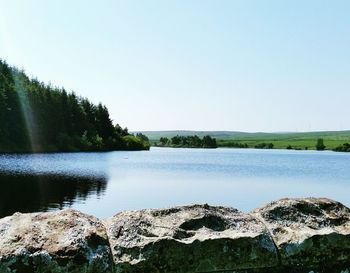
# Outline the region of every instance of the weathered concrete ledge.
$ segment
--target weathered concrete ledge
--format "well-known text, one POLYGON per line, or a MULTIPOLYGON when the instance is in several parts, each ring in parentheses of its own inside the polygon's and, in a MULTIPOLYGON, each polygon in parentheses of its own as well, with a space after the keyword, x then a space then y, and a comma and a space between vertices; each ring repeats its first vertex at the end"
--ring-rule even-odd
POLYGON ((115 272, 120 273, 189 273, 222 272, 231 273, 235 272, 254 273, 276 272, 317 273, 349 273, 350 265, 350 209, 338 202, 327 199, 306 198, 308 199, 284 199, 270 203, 250 213, 244 213, 232 208, 203 205, 192 205, 159 210, 153 209, 120 213, 106 220, 101 220, 72 209, 46 213, 16 214, 0 219, 0 273, 85 273, 115 272))

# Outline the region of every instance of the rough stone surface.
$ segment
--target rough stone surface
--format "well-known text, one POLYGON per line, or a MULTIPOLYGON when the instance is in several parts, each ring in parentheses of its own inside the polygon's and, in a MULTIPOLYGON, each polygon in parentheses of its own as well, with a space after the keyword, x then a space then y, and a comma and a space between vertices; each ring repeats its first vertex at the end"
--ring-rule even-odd
POLYGON ((278 248, 281 259, 282 266, 296 269, 305 268, 311 270, 308 272, 348 272, 350 257, 350 209, 338 202, 328 199, 305 198, 307 199, 283 199, 278 201, 272 202, 264 207, 254 211, 253 214, 265 223, 266 227, 269 229, 278 248))
POLYGON ((71 209, 54 212, 23 214, 17 213, 11 216, 0 219, 0 273, 7 273, 11 272, 22 273, 30 273, 38 272, 42 273, 71 272, 75 273, 94 272, 112 272, 113 264, 107 237, 103 224, 96 218, 71 209))
POLYGON ((268 268, 278 266, 278 256, 275 246, 269 233, 263 224, 251 215, 242 213, 235 209, 222 207, 215 207, 207 205, 194 205, 160 210, 146 210, 120 213, 112 218, 105 221, 115 264, 116 272, 121 273, 127 272, 140 273, 182 273, 234 271, 239 270, 245 272, 254 269, 261 269, 256 272, 261 272, 268 268))
POLYGON ((350 209, 337 202, 327 199, 305 198, 307 199, 284 199, 270 203, 264 207, 247 214, 231 208, 196 205, 157 210, 146 210, 130 212, 123 212, 103 222, 93 217, 71 209, 46 213, 17 214, 0 219, 0 273, 152 273, 239 273, 350 273, 350 209))

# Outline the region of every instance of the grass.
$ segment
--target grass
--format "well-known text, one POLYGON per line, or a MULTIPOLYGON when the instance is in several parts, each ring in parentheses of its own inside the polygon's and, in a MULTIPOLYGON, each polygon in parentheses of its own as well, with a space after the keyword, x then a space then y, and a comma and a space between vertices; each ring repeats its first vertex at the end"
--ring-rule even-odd
POLYGON ((254 147, 255 145, 263 142, 268 143, 274 143, 274 148, 281 149, 286 149, 290 145, 294 149, 314 149, 318 138, 323 138, 327 150, 331 150, 338 146, 350 141, 350 131, 336 131, 332 132, 316 132, 294 133, 259 133, 243 136, 227 138, 222 139, 218 138, 218 146, 223 147, 229 146, 229 144, 233 142, 240 143, 246 143, 250 147, 254 147))
POLYGON ((155 132, 142 132, 147 135, 152 143, 159 141, 159 137, 166 137, 170 138, 176 135, 197 135, 202 138, 205 135, 209 135, 216 138, 219 147, 228 147, 230 144, 235 143, 247 144, 251 148, 260 143, 273 143, 275 149, 285 149, 289 144, 294 149, 305 149, 306 147, 311 150, 315 149, 316 142, 318 138, 323 138, 327 150, 331 150, 338 146, 347 142, 350 143, 350 131, 334 131, 314 132, 292 133, 251 133, 241 132, 219 131, 159 131, 155 132))
MULTIPOLYGON (((307 149, 314 150, 316 143, 317 139, 290 139, 292 140, 279 139, 273 138, 275 139, 263 138, 258 138, 254 139, 241 139, 223 140, 218 139, 217 141, 219 147, 228 147, 232 142, 245 144, 252 148, 256 145, 263 142, 268 143, 273 143, 275 149, 286 149, 290 145, 294 149, 303 149, 301 150, 307 149)), ((345 143, 344 141, 331 139, 324 140, 325 148, 331 150, 336 147, 345 143)), ((347 141, 350 142, 350 140, 347 141)))

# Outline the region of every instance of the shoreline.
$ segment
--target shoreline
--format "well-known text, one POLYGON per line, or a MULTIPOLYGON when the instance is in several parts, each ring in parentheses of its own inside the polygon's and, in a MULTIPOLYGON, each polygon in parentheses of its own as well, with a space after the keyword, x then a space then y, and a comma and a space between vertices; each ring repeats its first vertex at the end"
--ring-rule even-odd
POLYGON ((266 150, 284 151, 288 151, 305 152, 309 151, 314 152, 326 152, 343 153, 345 154, 350 153, 350 152, 339 151, 335 151, 331 149, 320 150, 312 149, 294 149, 278 148, 266 149, 250 147, 246 148, 237 147, 219 146, 215 148, 192 147, 179 147, 165 146, 161 146, 151 145, 150 149, 151 148, 164 148, 183 149, 200 149, 207 150, 224 149, 228 149, 247 150, 263 150, 268 151, 266 150))

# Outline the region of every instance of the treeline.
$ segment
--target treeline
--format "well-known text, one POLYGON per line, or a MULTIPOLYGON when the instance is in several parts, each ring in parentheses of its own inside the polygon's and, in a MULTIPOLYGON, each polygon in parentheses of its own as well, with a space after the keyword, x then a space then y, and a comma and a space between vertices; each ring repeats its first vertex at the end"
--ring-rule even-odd
POLYGON ((226 141, 222 143, 219 142, 219 146, 221 147, 234 148, 247 148, 264 149, 272 149, 274 148, 274 144, 272 143, 267 143, 265 142, 248 145, 248 143, 239 142, 231 141, 226 141))
POLYGON ((229 141, 231 142, 225 142, 224 146, 223 144, 222 147, 235 148, 249 148, 248 144, 247 143, 233 142, 229 141))
POLYGON ((256 144, 254 147, 254 148, 259 149, 272 149, 274 148, 274 144, 272 143, 267 143, 263 142, 263 143, 256 144))
POLYGON ((350 145, 349 143, 345 143, 341 145, 340 145, 335 148, 334 147, 334 151, 339 152, 350 152, 350 145))
POLYGON ((168 147, 175 147, 194 148, 217 148, 217 146, 216 139, 209 136, 205 136, 201 138, 196 135, 192 136, 181 136, 177 135, 169 139, 169 138, 165 137, 161 137, 159 141, 160 142, 155 143, 155 146, 168 147))
POLYGON ((149 143, 139 137, 129 134, 128 130, 112 123, 107 109, 103 104, 94 105, 89 100, 79 97, 73 93, 68 93, 65 89, 53 87, 37 80, 28 78, 24 72, 8 65, 5 61, 0 60, 0 152, 44 152, 67 151, 97 151, 120 150, 132 150, 149 149, 149 143))

